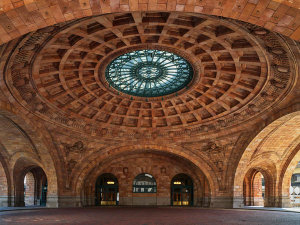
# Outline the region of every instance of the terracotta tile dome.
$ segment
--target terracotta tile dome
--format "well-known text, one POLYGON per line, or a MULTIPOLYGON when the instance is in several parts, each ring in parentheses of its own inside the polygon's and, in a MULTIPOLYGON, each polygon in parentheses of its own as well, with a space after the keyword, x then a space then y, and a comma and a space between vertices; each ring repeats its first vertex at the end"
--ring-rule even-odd
POLYGON ((250 25, 215 17, 189 13, 149 12, 138 12, 136 13, 118 13, 81 19, 42 29, 24 37, 16 44, 15 50, 10 58, 9 70, 6 71, 6 75, 15 96, 24 106, 45 119, 86 132, 95 132, 101 135, 112 132, 115 128, 122 133, 122 127, 132 129, 132 135, 135 128, 147 131, 160 128, 160 135, 169 134, 170 129, 185 127, 200 131, 204 129, 202 125, 208 125, 216 120, 221 127, 226 127, 253 117, 272 106, 273 100, 263 100, 275 95, 277 99, 285 93, 290 83, 290 69, 287 54, 278 37, 264 29, 250 25), (134 51, 141 51, 146 49, 154 49, 173 53, 187 60, 192 65, 194 72, 193 79, 185 88, 167 95, 156 97, 128 95, 113 88, 105 78, 105 71, 109 64, 116 58, 134 51), (268 52, 263 49, 263 45, 268 45, 268 52), (29 76, 23 74, 25 70, 29 72, 29 76))
MULTIPOLYGON (((0 206, 22 206, 30 204, 49 207, 70 207, 115 205, 190 206, 220 208, 241 208, 245 206, 289 207, 300 205, 300 199, 293 190, 298 190, 291 178, 300 177, 300 76, 300 11, 298 1, 261 0, 235 1, 219 0, 47 0, 0 0, 0 206), (156 182, 140 179, 146 174, 151 175, 156 182)), ((6 218, 2 220, 14 222, 18 217, 6 218)), ((56 212, 48 218, 57 219, 56 212)), ((103 211, 102 207, 90 211, 103 211)), ((80 216, 72 214, 74 221, 80 216)), ((48 220, 44 216, 36 221, 48 220)))

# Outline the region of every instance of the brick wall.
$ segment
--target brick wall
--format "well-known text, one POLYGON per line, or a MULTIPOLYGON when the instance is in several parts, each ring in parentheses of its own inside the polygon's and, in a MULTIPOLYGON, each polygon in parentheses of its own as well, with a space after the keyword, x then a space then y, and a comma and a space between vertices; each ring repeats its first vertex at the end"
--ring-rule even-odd
POLYGON ((254 1, 240 1, 236 0, 228 1, 182 1, 170 0, 152 1, 146 0, 124 1, 115 0, 107 1, 102 1, 98 0, 88 1, 75 0, 71 3, 63 1, 45 1, 37 0, 23 1, 7 0, 0 2, 0 12, 1 18, 0 25, 0 44, 8 41, 29 32, 54 24, 88 16, 117 12, 136 11, 182 11, 200 13, 211 15, 215 15, 237 19, 258 25, 291 37, 298 41, 300 37, 299 12, 299 3, 296 1, 269 1, 258 0, 254 1))
POLYGON ((0 207, 3 206, 7 206, 8 187, 8 185, 6 175, 4 169, 1 164, 0 162, 0 207))
POLYGON ((170 189, 172 178, 176 175, 182 173, 189 175, 193 179, 194 185, 194 205, 203 206, 208 206, 207 194, 209 193, 207 183, 205 186, 205 181, 207 182, 203 174, 189 165, 181 161, 171 157, 150 153, 146 153, 142 154, 138 154, 129 156, 123 156, 99 167, 94 170, 92 174, 89 175, 85 182, 84 192, 86 192, 84 205, 95 205, 95 184, 98 176, 104 173, 111 173, 118 179, 119 187, 120 205, 170 205, 170 198, 171 194, 170 189), (133 187, 132 187, 134 178, 141 173, 149 173, 156 179, 157 187, 157 193, 133 193, 133 187))
MULTIPOLYGON (((134 176, 141 172, 149 172, 157 178, 159 189, 155 196, 157 204, 168 204, 170 196, 170 181, 173 176, 180 172, 189 174, 195 182, 196 205, 206 205, 202 202, 213 192, 222 197, 226 198, 231 205, 233 185, 238 195, 243 193, 242 182, 248 169, 259 167, 268 172, 268 186, 273 188, 280 183, 280 178, 273 178, 271 174, 283 174, 285 168, 276 169, 276 165, 282 165, 290 159, 280 157, 283 156, 290 157, 288 148, 293 141, 293 136, 298 136, 299 118, 292 120, 281 127, 289 127, 293 130, 284 129, 273 132, 278 128, 270 127, 274 134, 253 139, 256 132, 260 131, 267 124, 286 113, 284 110, 295 96, 291 95, 278 104, 262 117, 258 116, 245 123, 231 130, 222 128, 224 120, 219 120, 211 126, 201 126, 204 132, 198 135, 192 132, 198 129, 189 130, 187 124, 176 136, 173 131, 166 136, 159 136, 155 131, 145 139, 141 129, 129 138, 124 136, 129 133, 130 128, 123 130, 119 133, 109 132, 104 128, 101 136, 72 132, 61 127, 39 120, 35 115, 30 113, 16 103, 13 96, 8 95, 7 87, 0 86, 7 91, 1 98, 6 95, 10 100, 2 104, 1 107, 15 107, 14 113, 24 115, 24 121, 30 125, 28 130, 22 126, 23 133, 12 133, 12 139, 7 138, 8 128, 12 131, 17 125, 13 123, 8 126, 2 126, 1 135, 5 141, 4 146, 7 151, 7 158, 14 156, 13 160, 8 160, 10 168, 14 166, 17 159, 23 157, 29 159, 29 164, 20 163, 20 169, 11 172, 11 177, 15 178, 11 186, 12 193, 17 193, 20 202, 24 201, 24 191, 19 176, 30 166, 43 164, 48 176, 53 198, 67 196, 71 199, 77 197, 78 192, 84 192, 85 200, 84 204, 94 204, 94 194, 93 190, 96 178, 102 173, 111 172, 118 177, 120 185, 120 193, 123 204, 133 204, 133 198, 141 200, 140 194, 133 194, 131 189, 134 176), (183 158, 173 158, 168 155, 140 155, 136 158, 130 156, 130 151, 119 158, 110 158, 110 154, 114 154, 114 150, 108 152, 109 147, 116 149, 124 144, 142 149, 151 142, 156 148, 178 154, 190 161, 184 162, 183 158), (250 155, 240 158, 247 145, 252 139, 258 144, 264 139, 262 146, 249 145, 247 149, 250 155), (206 169, 207 177, 211 176, 215 184, 213 188, 198 168, 206 169), (82 190, 75 185, 83 180, 85 186, 82 190), (83 148, 79 148, 74 143, 81 141, 85 144, 83 148), (235 170, 240 159, 240 168, 245 168, 245 171, 235 170), (224 136, 235 137, 228 142, 224 136), (65 134, 69 136, 64 140, 59 138, 65 134), (198 163, 196 168, 191 166, 191 162, 198 163), (235 176, 240 182, 232 183, 235 176), (32 137, 30 141, 23 139, 28 136, 32 137), (216 130, 204 131, 212 127, 216 130), (255 158, 255 164, 249 161, 255 158), (29 133, 36 128, 36 133, 29 133), (92 164, 92 169, 85 165, 92 164), (36 139, 32 136, 43 136, 36 139), (101 160, 97 161, 97 157, 102 157, 101 160), (87 175, 81 177, 81 173, 87 175), (27 147, 23 148, 25 142, 27 147), (64 143, 69 144, 63 147, 64 143)), ((244 7, 240 5, 242 18, 248 17, 253 23, 264 23, 265 27, 287 34, 295 30, 287 27, 288 23, 294 27, 292 20, 299 21, 296 17, 296 10, 292 7, 288 9, 283 5, 272 2, 264 7, 257 1, 244 7), (248 13, 261 14, 264 8, 269 14, 273 10, 280 26, 275 22, 269 22, 258 19, 259 15, 253 16, 248 13)), ((29 30, 26 26, 20 25, 24 31, 18 33, 11 30, 7 36, 0 27, 1 41, 7 41, 23 33, 47 25, 36 26, 32 23, 29 30)), ((19 20, 19 15, 7 10, 3 10, 8 13, 0 18, 1 26, 8 29, 13 28, 7 18, 19 20)), ((196 12, 211 14, 213 8, 201 3, 194 8, 196 12)), ((169 9, 189 11, 194 6, 187 6, 183 3, 171 5, 169 9)), ((49 17, 48 25, 70 19, 71 15, 64 15, 69 18, 55 20, 57 14, 49 17)), ((250 115, 259 109, 249 105, 249 109, 245 114, 250 115)), ((264 95, 266 99, 261 102, 277 101, 269 96, 264 95)), ((85 12, 89 13, 96 9, 87 5, 85 12)), ((284 87, 276 85, 276 81, 272 80, 277 92, 284 87)), ((274 198, 275 190, 268 190, 268 195, 274 198)), ((226 7, 224 16, 231 12, 231 7, 226 7)), ((43 105, 29 110, 42 111, 43 105)), ((281 189, 278 185, 275 193, 280 193, 281 189)), ((52 118, 56 118, 58 114, 49 114, 52 118)), ((147 9, 143 3, 138 6, 147 9)), ((235 120, 241 120, 237 113, 235 120)), ((62 119, 72 125, 73 120, 69 121, 62 119)), ((88 14, 79 14, 78 18, 88 14)), ((294 71, 293 66, 288 69, 294 71)), ((183 111, 183 118, 187 114, 183 111)), ((297 110, 295 106, 291 111, 297 110)), ((300 85, 295 83, 295 88, 300 85)), ((166 6, 170 3, 162 3, 166 6)), ((13 7, 3 7, 9 9, 13 7)), ((218 12, 223 10, 213 10, 218 12)), ((298 22, 293 23, 298 26, 298 22)), ((9 54, 9 50, 4 54, 9 54)), ((16 120, 16 116, 11 117, 16 120)), ((289 183, 285 186, 289 188, 289 183)), ((276 121, 280 123, 285 121, 276 121)), ((5 152, 1 150, 1 154, 5 152)))
POLYGON ((24 187, 25 189, 24 196, 25 206, 29 206, 34 205, 35 201, 35 180, 33 174, 30 172, 28 172, 25 177, 24 179, 25 179, 24 187))
POLYGON ((263 194, 262 183, 262 177, 263 177, 261 173, 259 171, 255 176, 253 180, 253 205, 256 206, 264 206, 263 194))

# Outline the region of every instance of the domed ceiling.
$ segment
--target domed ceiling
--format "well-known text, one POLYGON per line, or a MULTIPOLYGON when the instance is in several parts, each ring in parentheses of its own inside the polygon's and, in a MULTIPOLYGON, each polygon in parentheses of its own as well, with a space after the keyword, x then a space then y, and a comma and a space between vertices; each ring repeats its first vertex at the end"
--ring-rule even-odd
POLYGON ((293 67, 293 57, 284 41, 281 37, 262 28, 248 24, 222 18, 186 13, 137 13, 110 14, 102 16, 86 18, 45 28, 29 34, 14 42, 13 48, 5 66, 5 81, 13 97, 22 105, 32 113, 47 121, 79 131, 99 135, 113 135, 118 136, 142 134, 146 136, 180 135, 184 132, 202 132, 229 127, 248 120, 264 112, 277 103, 288 93, 295 78, 293 67), (149 93, 137 91, 137 87, 145 87, 149 79, 172 71, 173 66, 178 76, 174 76, 172 85, 165 84, 162 91, 160 87, 154 84, 148 84, 149 93), (137 79, 134 74, 139 74, 139 86, 126 89, 131 83, 130 79, 124 80, 124 76, 130 75, 132 79, 137 79), (150 64, 140 59, 144 57, 138 54, 149 54, 158 64, 150 64), (166 57, 172 65, 163 66, 159 65, 158 57, 166 57), (124 68, 135 56, 137 61, 128 67, 125 73, 124 68), (119 75, 116 79, 117 69, 119 75))

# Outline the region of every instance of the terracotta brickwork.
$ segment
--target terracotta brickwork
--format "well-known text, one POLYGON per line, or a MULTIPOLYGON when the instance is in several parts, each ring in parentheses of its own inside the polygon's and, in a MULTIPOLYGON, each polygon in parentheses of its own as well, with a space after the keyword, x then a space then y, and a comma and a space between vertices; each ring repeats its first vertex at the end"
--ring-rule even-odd
POLYGON ((0 200, 1 198, 0 203, 1 203, 0 206, 6 206, 7 202, 8 192, 8 186, 7 177, 6 175, 3 167, 1 163, 0 168, 0 200))
POLYGON ((205 192, 209 192, 209 190, 204 190, 210 186, 205 184, 207 181, 204 175, 201 171, 193 170, 193 166, 171 155, 167 155, 155 153, 137 153, 133 155, 121 156, 115 159, 95 168, 89 176, 84 180, 85 200, 85 204, 90 205, 95 205, 95 185, 97 177, 104 173, 112 173, 118 180, 119 187, 120 205, 138 205, 143 203, 143 200, 147 201, 147 197, 153 199, 153 204, 158 205, 170 205, 170 201, 171 194, 170 190, 171 186, 171 180, 175 175, 183 173, 188 175, 193 179, 194 185, 194 204, 200 206, 209 206, 209 196, 205 196, 205 192), (137 175, 142 173, 149 173, 155 178, 157 185, 157 193, 133 193, 133 181, 137 175))
POLYGON ((256 174, 253 181, 253 194, 254 198, 253 200, 254 206, 264 206, 263 196, 262 183, 262 177, 263 177, 261 173, 260 172, 256 174))
POLYGON ((250 198, 253 196, 253 189, 251 181, 257 172, 260 172, 263 176, 265 180, 265 205, 273 206, 282 205, 287 207, 290 206, 289 188, 291 183, 292 170, 293 171, 299 159, 299 144, 298 140, 299 134, 299 111, 280 118, 262 130, 250 143, 243 154, 236 172, 234 192, 237 207, 241 202, 241 187, 244 187, 243 195, 247 199, 245 204, 249 205, 254 204, 250 198), (244 178, 244 181, 240 180, 244 178), (243 182, 243 186, 240 184, 243 182))
POLYGON ((0 35, 2 43, 7 42, 24 34, 54 24, 88 16, 118 12, 139 11, 180 11, 220 16, 236 19, 258 25, 290 37, 296 40, 300 39, 299 10, 299 1, 280 1, 276 0, 268 1, 259 0, 239 1, 229 1, 221 0, 217 1, 199 0, 162 0, 158 1, 142 0, 131 1, 127 0, 111 0, 107 1, 99 0, 94 0, 90 1, 84 0, 76 0, 71 2, 59 1, 33 0, 22 0, 18 1, 10 0, 4 0, 0 2, 1 18, 1 26, 0 35))
POLYGON ((205 207, 239 207, 256 204, 254 198, 261 198, 259 174, 265 178, 264 206, 288 206, 290 178, 299 159, 300 109, 299 77, 300 45, 294 40, 299 40, 299 7, 296 1, 194 1, 92 1, 0 1, 0 41, 5 44, 0 46, 0 162, 2 166, 0 170, 0 205, 24 206, 24 177, 29 171, 35 176, 34 204, 39 204, 42 187, 47 183, 47 206, 54 207, 86 206, 95 204, 95 185, 97 177, 104 173, 111 173, 118 178, 121 205, 143 204, 143 199, 149 198, 154 205, 170 205, 170 182, 175 175, 181 173, 189 175, 194 183, 194 205, 205 207), (138 49, 155 49, 169 51, 181 56, 190 62, 194 71, 193 81, 187 87, 171 95, 154 98, 133 97, 123 93, 119 93, 108 84, 104 75, 106 66, 117 56, 138 49), (157 194, 145 195, 132 193, 132 183, 135 176, 143 172, 152 174, 157 182, 157 194))
POLYGON ((28 172, 25 177, 26 182, 24 184, 25 188, 24 195, 25 206, 30 206, 34 205, 35 199, 34 200, 35 194, 35 180, 33 174, 30 172, 28 172))

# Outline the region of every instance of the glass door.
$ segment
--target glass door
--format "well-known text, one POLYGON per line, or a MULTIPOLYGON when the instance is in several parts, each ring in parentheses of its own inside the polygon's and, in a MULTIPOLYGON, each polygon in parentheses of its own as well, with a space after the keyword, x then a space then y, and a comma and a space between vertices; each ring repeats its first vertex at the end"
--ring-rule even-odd
POLYGON ((117 179, 114 175, 110 174, 104 174, 100 176, 99 176, 96 182, 95 191, 95 198, 96 196, 95 203, 97 205, 118 205, 119 201, 119 196, 118 183, 117 179))
POLYGON ((40 201, 40 205, 42 206, 46 206, 47 194, 47 181, 42 187, 40 201))
POLYGON ((102 186, 100 189, 100 205, 118 205, 118 187, 116 186, 102 186))
POLYGON ((193 182, 191 178, 188 175, 184 174, 179 174, 175 176, 174 176, 171 182, 171 205, 176 206, 192 206, 193 204, 193 182))
POLYGON ((178 186, 176 187, 172 187, 172 199, 171 204, 174 206, 189 206, 193 205, 192 192, 192 187, 184 186, 178 186))

